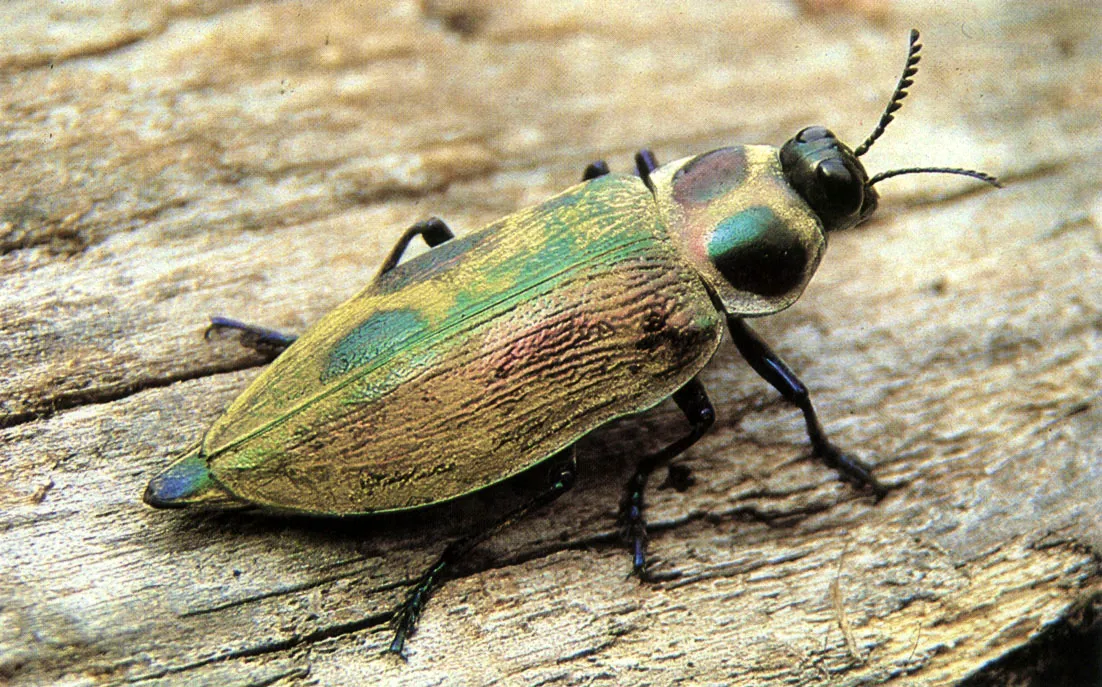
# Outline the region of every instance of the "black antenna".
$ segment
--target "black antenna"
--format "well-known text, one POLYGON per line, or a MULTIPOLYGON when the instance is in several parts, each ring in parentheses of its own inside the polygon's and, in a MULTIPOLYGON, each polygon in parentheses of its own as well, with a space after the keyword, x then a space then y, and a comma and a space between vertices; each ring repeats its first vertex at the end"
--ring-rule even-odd
POLYGON ((870 187, 883 180, 900 175, 918 173, 939 173, 966 176, 980 180, 997 188, 1002 188, 1002 185, 997 178, 988 174, 974 170, 958 168, 932 167, 914 167, 892 170, 874 175, 867 183, 865 187, 870 187))
MULTIPOLYGON (((917 72, 917 66, 921 58, 919 54, 922 48, 917 30, 912 29, 910 33, 908 55, 903 72, 889 102, 876 127, 866 140, 854 150, 855 157, 859 157, 869 150, 874 143, 884 132, 886 128, 894 119, 894 113, 900 109, 902 100, 909 94, 906 89, 913 85, 913 77, 917 72)), ((975 170, 943 167, 913 167, 892 170, 874 175, 866 184, 866 188, 870 188, 877 183, 886 179, 904 174, 927 173, 938 173, 958 175, 974 178, 999 188, 1003 187, 996 177, 975 170)))
POLYGON ((921 58, 918 54, 923 46, 919 42, 919 32, 913 28, 910 33, 910 42, 907 60, 903 72, 889 103, 874 130, 864 142, 854 150, 854 155, 859 157, 868 151, 876 140, 883 134, 888 124, 893 121, 895 112, 901 108, 901 102, 908 94, 906 90, 914 83, 912 78, 917 72, 917 66, 921 58))

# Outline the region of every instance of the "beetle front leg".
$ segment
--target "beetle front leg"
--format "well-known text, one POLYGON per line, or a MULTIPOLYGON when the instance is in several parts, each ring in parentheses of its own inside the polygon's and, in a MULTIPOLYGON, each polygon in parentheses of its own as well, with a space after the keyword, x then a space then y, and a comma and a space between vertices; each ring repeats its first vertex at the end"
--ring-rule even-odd
POLYGON ((651 191, 655 193, 655 188, 651 178, 651 174, 659 165, 656 157, 650 149, 641 149, 636 154, 634 159, 636 164, 637 174, 651 191))
POLYGON ((648 479, 655 469, 671 460, 689 448, 714 424, 715 412, 702 383, 695 377, 671 396, 692 426, 688 434, 659 451, 646 457, 638 463, 634 474, 628 483, 622 504, 620 517, 625 537, 631 542, 633 558, 633 574, 642 578, 646 576, 646 530, 644 514, 644 492, 648 479))
POLYGON ((433 217, 416 223, 407 229, 399 239, 377 274, 376 279, 397 266, 402 256, 414 237, 421 235, 430 249, 454 238, 454 234, 446 224, 438 218, 433 217))
POLYGON ((211 323, 204 333, 204 338, 209 340, 212 333, 228 330, 241 331, 240 340, 241 345, 252 349, 262 354, 271 361, 277 357, 298 338, 294 335, 290 335, 255 325, 251 325, 229 318, 218 316, 210 316, 211 323))
MULTIPOLYGON (((653 186, 649 176, 659 165, 653 152, 648 149, 640 149, 635 156, 637 174, 649 188, 653 186)), ((586 181, 606 175, 611 172, 605 160, 597 160, 586 167, 583 173, 582 181, 586 181)))
POLYGON ((423 573, 391 620, 395 634, 388 651, 404 658, 403 649, 406 639, 414 633, 421 613, 430 596, 439 585, 448 570, 471 551, 476 546, 504 528, 536 510, 553 502, 573 487, 576 479, 576 459, 574 446, 570 446, 551 459, 556 468, 549 486, 535 498, 510 512, 485 530, 463 538, 449 544, 439 558, 423 573))
POLYGON ((858 459, 841 450, 828 440, 811 402, 808 389, 782 359, 740 318, 728 315, 727 322, 735 344, 742 356, 761 377, 780 392, 785 399, 799 408, 804 416, 814 455, 847 479, 861 487, 869 486, 879 500, 889 490, 872 475, 870 467, 858 459))

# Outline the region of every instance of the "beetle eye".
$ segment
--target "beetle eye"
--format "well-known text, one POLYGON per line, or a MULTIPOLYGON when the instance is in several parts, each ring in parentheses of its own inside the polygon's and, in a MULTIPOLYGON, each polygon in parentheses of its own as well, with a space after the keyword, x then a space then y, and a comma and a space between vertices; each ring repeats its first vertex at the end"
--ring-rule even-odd
POLYGON ((805 128, 798 132, 794 139, 801 143, 806 143, 825 138, 834 138, 834 134, 826 128, 821 126, 811 126, 805 128))
POLYGON ((830 204, 833 211, 840 215, 847 215, 857 212, 861 207, 864 194, 864 186, 856 177, 840 158, 829 158, 822 161, 816 168, 816 176, 826 201, 830 204))

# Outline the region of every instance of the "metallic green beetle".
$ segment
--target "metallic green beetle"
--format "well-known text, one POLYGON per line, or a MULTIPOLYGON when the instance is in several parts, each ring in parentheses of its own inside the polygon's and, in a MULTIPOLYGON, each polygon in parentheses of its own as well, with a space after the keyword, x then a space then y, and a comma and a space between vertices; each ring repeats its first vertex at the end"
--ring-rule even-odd
POLYGON ((849 228, 868 218, 878 205, 874 184, 892 175, 942 171, 997 182, 979 171, 912 167, 869 177, 858 159, 883 132, 912 82, 921 48, 913 31, 906 67, 883 118, 864 144, 852 151, 821 126, 803 129, 780 149, 768 146, 729 147, 658 166, 647 150, 636 156, 638 175, 611 175, 603 162, 588 167, 582 184, 460 239, 436 218, 410 227, 371 283, 297 339, 223 318, 212 319, 212 328, 241 330, 244 342, 278 356, 212 426, 200 443, 150 483, 144 501, 158 508, 227 500, 310 514, 349 515, 416 509, 478 491, 544 461, 554 460, 554 479, 545 492, 486 530, 452 544, 420 580, 396 615, 393 651, 400 653, 430 593, 449 565, 497 529, 564 493, 574 482, 573 446, 582 436, 615 418, 643 411, 672 396, 692 426, 687 435, 641 462, 626 489, 621 511, 637 575, 645 573, 643 495, 649 474, 693 444, 714 421, 714 411, 697 376, 719 346, 725 321, 739 350, 757 372, 803 412, 814 454, 852 481, 882 495, 886 491, 864 464, 833 446, 823 432, 803 383, 742 319, 782 311, 800 296, 825 252, 826 232, 849 228), (434 249, 400 264, 403 251, 418 234, 434 249))

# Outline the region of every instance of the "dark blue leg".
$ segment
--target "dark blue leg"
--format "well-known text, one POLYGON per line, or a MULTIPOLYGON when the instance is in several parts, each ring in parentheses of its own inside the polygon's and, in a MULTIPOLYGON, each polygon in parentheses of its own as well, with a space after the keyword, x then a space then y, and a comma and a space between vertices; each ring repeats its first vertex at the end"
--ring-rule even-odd
POLYGON ((240 331, 240 343, 244 346, 252 349, 272 359, 276 358, 298 338, 293 335, 289 335, 262 327, 248 324, 229 318, 213 315, 210 319, 211 323, 204 333, 204 338, 209 339, 213 333, 228 330, 240 331))
MULTIPOLYGON (((204 335, 208 340, 212 333, 228 330, 241 331, 240 343, 274 360, 295 341, 298 337, 221 316, 212 316, 210 325, 204 335)), ((400 238, 388 257, 384 262, 377 276, 388 272, 397 265, 410 242, 416 235, 421 235, 431 248, 455 237, 444 222, 435 217, 413 224, 400 238)))
POLYGON ((585 168, 582 179, 586 181, 609 174, 610 170, 607 164, 604 160, 599 160, 592 163, 585 168))
POLYGON ((799 408, 804 416, 814 455, 840 473, 842 477, 861 487, 869 487, 879 500, 889 490, 873 476, 869 467, 857 458, 845 453, 828 440, 811 402, 807 388, 787 365, 741 318, 728 316, 727 322, 735 344, 741 354, 756 372, 771 385, 778 390, 785 399, 799 408))
POLYGON ((649 178, 650 173, 654 171, 659 165, 656 157, 652 151, 648 149, 641 149, 636 154, 634 158, 636 165, 638 175, 642 178, 649 178))
POLYGON ((428 568, 411 590, 403 604, 395 613, 391 622, 396 632, 388 651, 403 657, 403 649, 406 639, 415 632, 417 622, 424 607, 432 593, 440 584, 447 571, 479 544, 506 527, 538 509, 550 504, 572 488, 576 478, 576 463, 575 450, 572 445, 552 458, 555 469, 549 486, 532 500, 512 511, 486 529, 450 544, 432 566, 428 568))
POLYGON ((399 239, 377 274, 376 278, 389 271, 397 265, 412 239, 420 234, 430 248, 437 246, 453 238, 454 234, 442 220, 435 217, 418 222, 410 227, 399 239))
MULTIPOLYGON (((648 149, 642 149, 635 154, 636 173, 653 192, 653 187, 650 175, 659 165, 653 152, 648 149)), ((610 169, 604 160, 598 160, 587 166, 583 173, 583 181, 587 181, 610 173, 610 169)))
POLYGON ((638 175, 653 193, 655 190, 650 174, 659 166, 654 153, 648 149, 642 149, 635 154, 635 161, 638 175))
POLYGON ((646 530, 644 514, 644 491, 649 477, 655 469, 668 462, 689 448, 713 425, 715 418, 714 409, 701 382, 695 377, 673 394, 672 398, 685 415, 691 426, 690 433, 661 450, 642 459, 627 486, 622 504, 620 518, 624 534, 632 546, 633 562, 633 573, 641 578, 646 576, 646 530))

